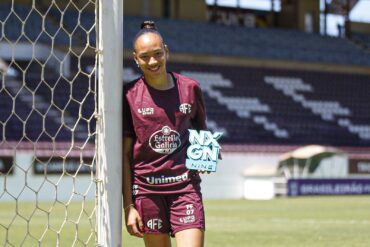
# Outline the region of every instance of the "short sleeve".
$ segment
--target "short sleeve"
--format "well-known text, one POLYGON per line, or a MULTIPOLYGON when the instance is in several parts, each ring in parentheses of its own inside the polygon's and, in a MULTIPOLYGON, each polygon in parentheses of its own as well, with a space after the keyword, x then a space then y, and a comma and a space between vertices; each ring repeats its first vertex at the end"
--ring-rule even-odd
POLYGON ((195 110, 196 108, 196 112, 193 119, 192 120, 192 127, 197 130, 207 130, 206 117, 206 113, 204 101, 202 91, 199 85, 197 84, 194 88, 194 93, 195 99, 194 101, 196 105, 195 110))
POLYGON ((128 91, 124 90, 123 98, 122 113, 122 133, 124 137, 135 137, 135 133, 134 131, 132 117, 129 103, 127 99, 127 92, 128 91))

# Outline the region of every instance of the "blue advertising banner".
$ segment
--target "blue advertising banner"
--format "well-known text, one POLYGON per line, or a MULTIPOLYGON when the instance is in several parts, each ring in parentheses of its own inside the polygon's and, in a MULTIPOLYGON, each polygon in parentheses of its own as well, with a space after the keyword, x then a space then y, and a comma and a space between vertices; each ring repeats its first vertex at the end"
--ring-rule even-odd
POLYGON ((370 194, 370 179, 363 179, 357 178, 351 179, 346 179, 288 179, 288 196, 298 196, 321 195, 363 195, 370 194))

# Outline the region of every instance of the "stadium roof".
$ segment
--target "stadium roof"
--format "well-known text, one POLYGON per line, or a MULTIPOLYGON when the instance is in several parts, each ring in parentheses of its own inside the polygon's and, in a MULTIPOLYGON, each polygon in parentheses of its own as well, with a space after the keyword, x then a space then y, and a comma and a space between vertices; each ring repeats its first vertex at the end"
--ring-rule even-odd
POLYGON ((340 15, 347 15, 347 8, 349 8, 349 12, 348 10, 349 13, 353 8, 359 1, 357 0, 332 0, 331 3, 328 4, 328 13, 340 15))
MULTIPOLYGON (((248 0, 244 1, 238 0, 226 0, 220 1, 215 0, 211 1, 212 0, 208 0, 205 2, 209 5, 216 5, 224 7, 236 8, 249 9, 257 9, 266 11, 270 11, 271 4, 271 0, 257 0, 253 2, 248 0)), ((327 2, 328 6, 328 13, 332 14, 343 15, 343 16, 347 15, 347 8, 349 7, 350 12, 359 1, 360 0, 321 0, 319 1, 327 2)), ((274 6, 279 8, 277 10, 279 11, 280 8, 277 0, 274 0, 274 6)), ((280 0, 280 3, 284 1, 280 0)))

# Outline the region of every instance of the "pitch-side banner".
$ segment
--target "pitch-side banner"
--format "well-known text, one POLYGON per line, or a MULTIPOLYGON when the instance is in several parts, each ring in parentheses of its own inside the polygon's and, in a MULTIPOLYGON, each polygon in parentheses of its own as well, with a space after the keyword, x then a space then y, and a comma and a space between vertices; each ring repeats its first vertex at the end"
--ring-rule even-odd
POLYGON ((358 179, 288 179, 288 196, 298 196, 321 195, 363 195, 370 194, 370 179, 362 179, 356 178, 358 179))

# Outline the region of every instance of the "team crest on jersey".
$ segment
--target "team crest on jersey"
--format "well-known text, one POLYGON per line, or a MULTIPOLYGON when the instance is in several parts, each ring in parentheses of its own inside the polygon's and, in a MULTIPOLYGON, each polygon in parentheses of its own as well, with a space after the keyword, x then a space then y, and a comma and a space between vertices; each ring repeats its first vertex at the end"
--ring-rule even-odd
POLYGON ((148 220, 147 225, 147 227, 153 230, 158 229, 158 230, 162 228, 163 224, 162 220, 157 218, 153 218, 153 219, 148 220))
POLYGON ((154 108, 148 107, 144 107, 142 108, 138 108, 138 113, 139 113, 144 116, 147 115, 153 115, 154 113, 154 108))
POLYGON ((179 107, 179 111, 183 113, 184 114, 190 114, 191 112, 191 104, 185 103, 181 104, 179 107))
POLYGON ((152 149, 156 152, 162 154, 170 154, 174 152, 181 144, 180 135, 177 131, 172 130, 170 127, 166 126, 165 125, 162 129, 157 131, 152 134, 149 140, 149 144, 152 149))

